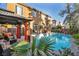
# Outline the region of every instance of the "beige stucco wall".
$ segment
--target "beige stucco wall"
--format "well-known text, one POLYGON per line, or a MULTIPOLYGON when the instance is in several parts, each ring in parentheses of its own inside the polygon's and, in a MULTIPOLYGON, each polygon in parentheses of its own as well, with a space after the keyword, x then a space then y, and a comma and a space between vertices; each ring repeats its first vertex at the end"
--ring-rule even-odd
POLYGON ((41 17, 44 24, 46 25, 46 21, 45 23, 46 19, 45 20, 46 15, 45 14, 41 14, 41 17))

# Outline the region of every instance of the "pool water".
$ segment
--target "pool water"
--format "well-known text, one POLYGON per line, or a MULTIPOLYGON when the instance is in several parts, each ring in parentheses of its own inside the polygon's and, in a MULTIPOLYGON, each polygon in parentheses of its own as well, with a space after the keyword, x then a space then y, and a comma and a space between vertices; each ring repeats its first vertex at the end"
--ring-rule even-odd
MULTIPOLYGON (((70 48, 71 44, 71 36, 66 34, 58 33, 52 33, 49 35, 40 34, 35 38, 38 40, 40 40, 42 36, 43 37, 44 37, 47 43, 48 41, 49 43, 49 40, 52 40, 56 43, 53 44, 52 42, 51 46, 53 50, 62 50, 64 48, 70 48), (53 47, 54 47, 54 48, 53 49, 53 47)), ((39 43, 38 41, 37 44, 39 43)), ((50 41, 50 42, 51 42, 52 41, 50 41)))

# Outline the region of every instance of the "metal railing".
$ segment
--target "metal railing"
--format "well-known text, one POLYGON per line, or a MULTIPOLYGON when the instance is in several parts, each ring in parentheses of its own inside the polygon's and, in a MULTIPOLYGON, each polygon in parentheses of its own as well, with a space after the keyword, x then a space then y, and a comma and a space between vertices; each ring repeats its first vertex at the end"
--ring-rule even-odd
POLYGON ((21 18, 25 18, 26 17, 22 16, 15 14, 15 12, 10 11, 3 9, 0 8, 0 14, 10 16, 21 18))

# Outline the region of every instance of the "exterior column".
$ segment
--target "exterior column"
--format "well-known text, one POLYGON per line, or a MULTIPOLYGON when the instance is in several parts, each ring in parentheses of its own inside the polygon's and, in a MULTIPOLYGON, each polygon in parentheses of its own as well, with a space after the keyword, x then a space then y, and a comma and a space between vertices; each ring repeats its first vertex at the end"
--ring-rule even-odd
POLYGON ((28 41, 28 26, 26 21, 24 25, 25 27, 24 31, 25 41, 28 41))
POLYGON ((22 38, 21 37, 21 27, 19 23, 17 26, 16 33, 17 40, 18 39, 22 38))

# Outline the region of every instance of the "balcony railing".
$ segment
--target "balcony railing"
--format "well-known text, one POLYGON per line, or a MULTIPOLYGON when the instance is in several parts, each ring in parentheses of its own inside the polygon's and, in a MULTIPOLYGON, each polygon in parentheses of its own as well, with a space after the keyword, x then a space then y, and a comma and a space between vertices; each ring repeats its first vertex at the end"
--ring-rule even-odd
POLYGON ((11 11, 5 10, 0 8, 0 14, 10 16, 21 18, 26 18, 23 16, 18 15, 11 11))

